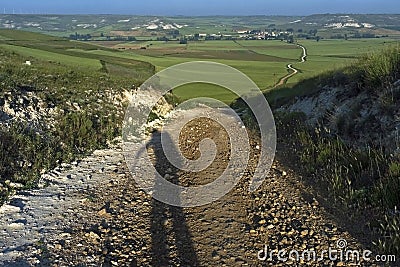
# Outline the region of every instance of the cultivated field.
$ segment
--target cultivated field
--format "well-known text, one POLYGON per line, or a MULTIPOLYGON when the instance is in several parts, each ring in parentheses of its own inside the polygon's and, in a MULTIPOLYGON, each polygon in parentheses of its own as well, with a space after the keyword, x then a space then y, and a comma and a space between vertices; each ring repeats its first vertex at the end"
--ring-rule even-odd
MULTIPOLYGON (((112 48, 124 51, 117 54, 113 52, 100 50, 85 51, 90 54, 115 56, 149 62, 155 66, 158 71, 176 64, 197 60, 213 61, 229 65, 238 69, 250 77, 262 90, 267 91, 274 87, 281 77, 285 76, 288 72, 286 66, 291 63, 299 70, 299 74, 292 77, 288 82, 290 86, 300 81, 317 75, 326 71, 342 67, 353 62, 359 55, 379 50, 398 41, 390 39, 376 39, 345 40, 322 40, 318 42, 314 40, 298 40, 298 42, 306 47, 308 56, 305 63, 299 64, 302 53, 302 49, 295 45, 279 41, 248 40, 244 41, 206 41, 190 42, 186 44, 180 44, 176 42, 166 42, 160 41, 119 43, 112 48)), ((200 86, 192 87, 186 85, 185 89, 176 90, 174 93, 185 99, 201 95, 207 96, 212 91, 207 87, 202 87, 203 93, 199 92, 200 86)), ((219 96, 219 100, 229 101, 231 94, 227 95, 222 92, 216 94, 224 97, 219 96)))
MULTIPOLYGON (((262 90, 267 91, 274 87, 280 79, 288 73, 286 66, 291 63, 300 72, 288 80, 288 86, 326 71, 344 66, 362 54, 378 50, 398 41, 389 38, 340 40, 322 40, 318 42, 314 40, 297 40, 298 43, 306 47, 308 56, 305 63, 299 64, 302 53, 302 49, 294 44, 276 40, 232 40, 210 41, 192 41, 182 45, 177 41, 166 41, 102 42, 87 42, 71 41, 61 38, 26 32, 6 30, 0 30, 0 47, 22 55, 33 62, 35 58, 48 61, 94 71, 100 71, 138 81, 144 81, 155 72, 177 64, 192 61, 213 61, 229 65, 240 70, 251 78, 262 90)), ((202 84, 193 86, 188 85, 174 90, 175 94, 183 100, 198 96, 207 96, 214 97, 228 104, 234 100, 236 96, 224 89, 202 84)))

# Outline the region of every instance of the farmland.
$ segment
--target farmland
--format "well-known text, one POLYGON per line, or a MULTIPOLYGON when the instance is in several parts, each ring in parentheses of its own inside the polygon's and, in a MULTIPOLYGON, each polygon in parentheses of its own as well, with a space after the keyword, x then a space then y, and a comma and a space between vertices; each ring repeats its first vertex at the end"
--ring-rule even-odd
MULTIPOLYGON (((212 61, 222 63, 238 69, 250 77, 262 90, 267 91, 274 87, 280 79, 288 73, 286 66, 291 63, 300 72, 288 80, 289 87, 299 81, 309 78, 325 71, 341 67, 352 61, 361 54, 381 49, 398 41, 389 38, 369 39, 334 40, 322 40, 318 42, 314 40, 296 40, 307 48, 308 57, 305 63, 299 64, 302 53, 302 49, 295 45, 277 40, 230 40, 208 41, 191 41, 183 45, 178 41, 143 41, 121 42, 90 42, 72 41, 62 38, 27 32, 8 30, 0 30, 0 47, 19 54, 34 62, 35 58, 78 68, 84 70, 103 71, 113 75, 120 76, 137 81, 144 81, 155 72, 177 64, 192 61, 212 61)), ((188 85, 173 91, 182 100, 190 99, 194 96, 213 96, 228 104, 234 100, 235 96, 226 90, 203 84, 194 86, 188 85)))
MULTIPOLYGON (((308 58, 305 63, 299 64, 302 53, 302 49, 293 44, 277 41, 261 41, 257 40, 235 41, 205 41, 191 42, 182 45, 177 42, 165 42, 161 41, 120 43, 112 47, 124 52, 117 53, 101 50, 80 51, 91 54, 113 56, 149 62, 155 66, 158 71, 176 64, 192 61, 213 61, 229 65, 241 71, 250 77, 262 90, 266 91, 270 89, 277 83, 279 79, 287 74, 286 64, 293 64, 301 72, 288 81, 289 85, 329 70, 336 69, 354 61, 359 55, 381 49, 398 41, 390 39, 365 39, 361 40, 323 40, 319 42, 307 40, 299 40, 299 43, 305 46, 308 52, 308 58)), ((198 96, 198 86, 196 89, 178 90, 174 92, 184 99, 187 99, 194 95, 198 96)), ((227 98, 223 96, 225 103, 227 98)))

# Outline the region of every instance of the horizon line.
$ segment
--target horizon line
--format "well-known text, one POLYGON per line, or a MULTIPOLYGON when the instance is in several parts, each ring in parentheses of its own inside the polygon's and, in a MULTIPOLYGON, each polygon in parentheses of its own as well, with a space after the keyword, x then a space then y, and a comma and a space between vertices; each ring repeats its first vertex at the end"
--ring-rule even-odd
POLYGON ((338 12, 332 13, 329 12, 325 13, 314 13, 305 15, 295 14, 253 14, 249 15, 249 14, 244 15, 236 14, 218 14, 196 15, 188 15, 176 14, 172 15, 162 14, 135 14, 113 13, 0 13, 0 15, 11 15, 15 16, 22 15, 43 15, 48 16, 52 15, 65 16, 76 16, 80 15, 85 16, 95 15, 106 16, 144 16, 142 17, 151 16, 178 17, 238 17, 272 17, 270 16, 279 17, 304 17, 316 15, 400 15, 400 13, 351 13, 353 12, 346 13, 338 12))

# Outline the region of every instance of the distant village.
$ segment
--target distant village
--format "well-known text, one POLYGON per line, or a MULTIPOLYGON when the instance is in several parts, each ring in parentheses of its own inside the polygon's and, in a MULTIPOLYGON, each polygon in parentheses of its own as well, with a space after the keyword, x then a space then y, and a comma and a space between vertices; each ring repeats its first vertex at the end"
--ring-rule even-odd
POLYGON ((235 34, 223 34, 219 33, 215 34, 209 34, 201 33, 197 34, 185 35, 186 40, 235 40, 239 39, 246 40, 285 40, 292 43, 294 39, 293 30, 289 29, 285 31, 273 29, 274 30, 237 30, 235 34))
MULTIPOLYGON (((202 33, 198 33, 182 35, 180 34, 179 30, 174 30, 166 31, 162 34, 159 32, 155 33, 151 36, 149 36, 149 40, 168 41, 175 41, 179 40, 182 44, 192 41, 227 40, 277 40, 286 41, 290 43, 294 42, 294 33, 292 29, 289 29, 285 31, 272 29, 274 30, 238 30, 229 34, 217 32, 212 34, 202 33)), ((102 34, 99 36, 93 36, 90 34, 79 34, 78 32, 69 36, 70 40, 80 40, 87 41, 94 40, 123 41, 135 41, 136 37, 132 35, 106 35, 102 34)), ((316 39, 316 31, 311 31, 303 37, 310 39, 316 39)))

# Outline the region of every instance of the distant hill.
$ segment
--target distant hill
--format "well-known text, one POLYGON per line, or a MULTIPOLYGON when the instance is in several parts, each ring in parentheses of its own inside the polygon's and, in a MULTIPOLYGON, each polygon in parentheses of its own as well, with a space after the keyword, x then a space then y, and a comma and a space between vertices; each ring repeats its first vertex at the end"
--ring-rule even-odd
POLYGON ((225 33, 223 34, 236 33, 240 30, 252 30, 272 28, 284 30, 290 29, 300 35, 304 32, 316 31, 323 37, 327 38, 342 34, 366 34, 400 36, 400 14, 386 15, 373 14, 369 15, 363 14, 319 14, 307 16, 254 16, 232 17, 225 16, 211 17, 186 17, 182 16, 174 17, 139 16, 117 15, 0 15, 0 28, 19 29, 52 34, 53 35, 67 37, 74 34, 89 34, 95 36, 104 36, 111 35, 121 32, 129 32, 134 36, 160 35, 173 32, 177 35, 203 33, 212 34, 225 33))
POLYGON ((332 27, 332 24, 342 24, 343 27, 352 27, 359 28, 357 27, 374 28, 396 29, 399 30, 400 28, 400 15, 390 15, 384 14, 380 15, 374 14, 369 15, 361 14, 319 14, 305 17, 302 21, 302 23, 308 25, 312 24, 317 25, 320 27, 332 27))

